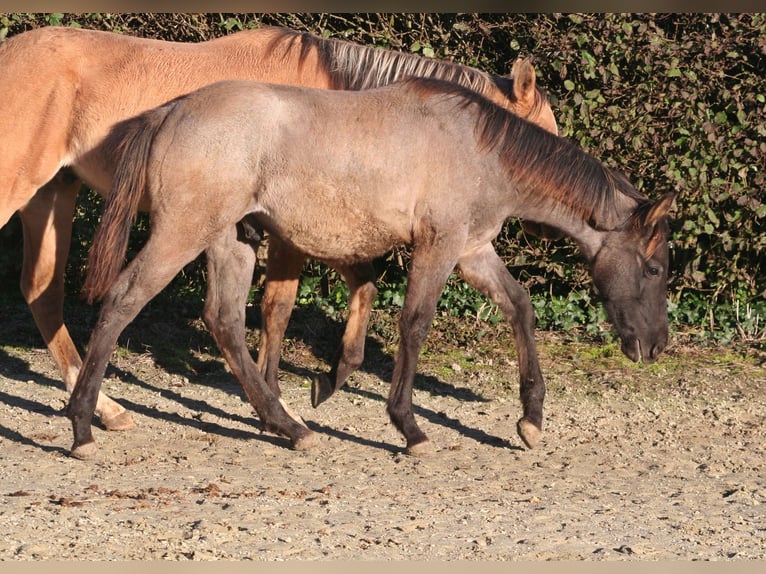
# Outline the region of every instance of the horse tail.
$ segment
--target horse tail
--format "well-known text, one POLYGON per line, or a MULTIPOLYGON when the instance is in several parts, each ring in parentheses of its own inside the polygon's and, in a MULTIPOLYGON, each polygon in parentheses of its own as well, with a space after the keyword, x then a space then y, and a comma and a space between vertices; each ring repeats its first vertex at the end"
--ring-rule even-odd
POLYGON ((172 107, 167 105, 149 111, 118 125, 112 135, 119 137, 115 155, 118 161, 101 220, 95 234, 88 258, 86 277, 81 291, 88 304, 103 299, 122 269, 127 252, 130 229, 136 218, 140 201, 146 191, 149 159, 154 139, 172 107))

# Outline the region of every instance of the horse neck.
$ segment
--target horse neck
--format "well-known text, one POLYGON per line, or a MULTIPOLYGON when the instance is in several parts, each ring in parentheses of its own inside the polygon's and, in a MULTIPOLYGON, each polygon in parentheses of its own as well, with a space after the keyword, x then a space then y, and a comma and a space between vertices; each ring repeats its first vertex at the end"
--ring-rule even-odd
POLYGON ((608 211, 608 216, 595 225, 590 218, 584 217, 565 202, 551 198, 541 202, 538 197, 522 199, 522 203, 529 206, 522 210, 521 218, 550 226, 558 229, 575 241, 586 260, 591 262, 602 245, 608 234, 612 233, 629 219, 638 205, 638 201, 628 195, 618 194, 615 200, 615 205, 608 211))

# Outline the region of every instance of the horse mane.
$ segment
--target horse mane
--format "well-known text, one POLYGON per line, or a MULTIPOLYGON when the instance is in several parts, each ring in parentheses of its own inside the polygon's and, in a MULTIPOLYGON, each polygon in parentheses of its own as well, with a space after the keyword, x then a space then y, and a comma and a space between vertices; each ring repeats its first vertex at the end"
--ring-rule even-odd
MULTIPOLYGON (((413 54, 363 45, 332 38, 321 38, 311 33, 279 28, 276 36, 272 43, 272 48, 279 44, 299 45, 299 63, 303 63, 312 50, 316 50, 319 61, 329 75, 333 89, 346 90, 361 90, 380 87, 408 77, 434 78, 457 84, 488 97, 497 90, 510 102, 516 102, 513 79, 489 74, 471 67, 442 60, 424 57, 413 54)), ((545 90, 535 85, 535 102, 530 113, 535 113, 549 102, 545 90)))
POLYGON ((409 78, 403 82, 423 97, 442 95, 455 98, 457 107, 475 114, 476 136, 480 148, 488 151, 496 148, 507 173, 519 185, 530 190, 530 200, 549 206, 551 201, 574 212, 596 229, 610 230, 620 226, 635 225, 635 220, 651 202, 635 188, 623 174, 607 166, 565 139, 550 133, 535 124, 517 116, 475 92, 458 85, 438 80, 422 78, 409 78), (625 219, 626 198, 634 216, 625 219))

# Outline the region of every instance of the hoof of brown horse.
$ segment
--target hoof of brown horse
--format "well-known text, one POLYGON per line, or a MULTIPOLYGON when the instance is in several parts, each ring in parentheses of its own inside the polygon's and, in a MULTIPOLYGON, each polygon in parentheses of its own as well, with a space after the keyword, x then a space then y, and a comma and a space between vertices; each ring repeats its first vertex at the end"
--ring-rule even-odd
POLYGON ((425 457, 431 455, 433 451, 432 443, 427 439, 412 445, 408 445, 406 449, 407 454, 417 457, 425 457))
POLYGON ((313 407, 316 408, 330 397, 334 392, 334 386, 331 381, 329 376, 325 373, 320 373, 313 377, 311 391, 311 402, 313 407))
POLYGON ((77 459, 82 460, 91 460, 95 457, 97 450, 96 442, 92 441, 79 445, 73 445, 73 446, 70 452, 70 456, 77 459))
POLYGON ((299 451, 304 451, 312 449, 318 446, 319 442, 319 435, 313 431, 309 431, 308 433, 303 435, 292 443, 293 449, 299 451))
POLYGON ((135 425, 131 414, 127 411, 123 411, 117 415, 109 418, 101 418, 101 422, 107 431, 124 431, 132 429, 135 425))
POLYGON ((517 424, 517 431, 524 444, 530 449, 535 448, 539 442, 542 433, 541 429, 531 422, 524 418, 521 418, 517 424))

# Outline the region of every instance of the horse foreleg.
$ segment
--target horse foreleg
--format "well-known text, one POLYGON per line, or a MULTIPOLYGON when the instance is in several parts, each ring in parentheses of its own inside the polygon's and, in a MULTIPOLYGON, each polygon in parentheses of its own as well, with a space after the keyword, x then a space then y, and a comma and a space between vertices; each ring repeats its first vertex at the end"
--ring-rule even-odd
MULTIPOLYGON (((81 185, 79 180, 66 179, 67 175, 60 173, 52 181, 42 188, 37 193, 20 212, 24 237, 24 251, 21 284, 21 290, 29 306, 37 326, 62 375, 66 389, 71 393, 74 388, 82 362, 63 320, 64 282, 64 272, 70 245, 73 215, 77 191, 81 185)), ((132 417, 123 407, 102 393, 99 393, 95 410, 107 430, 126 430, 133 426, 132 417)))
POLYGON ((512 325, 517 349, 520 375, 520 395, 524 416, 517 422, 517 432, 527 447, 532 448, 538 444, 542 430, 542 418, 545 387, 538 360, 534 338, 534 330, 535 320, 533 307, 526 291, 511 275, 491 245, 458 260, 462 277, 469 283, 499 306, 512 325))
POLYGON ((312 404, 315 408, 331 396, 344 385, 349 375, 359 368, 363 361, 366 335, 371 311, 378 291, 375 285, 375 271, 371 261, 349 266, 335 266, 349 286, 349 308, 348 317, 342 341, 334 360, 329 375, 319 375, 312 381, 312 404))
POLYGON ((430 444, 426 435, 418 426, 412 410, 412 394, 418 356, 433 320, 438 299, 450 273, 454 266, 454 261, 446 258, 447 250, 432 244, 429 249, 421 251, 417 249, 413 250, 404 304, 399 322, 400 332, 400 340, 387 405, 387 411, 393 423, 406 439, 408 453, 414 455, 423 455, 430 453, 430 444))
POLYGON ((300 275, 305 260, 305 256, 286 245, 275 236, 269 238, 265 285, 261 303, 262 325, 258 358, 258 367, 270 388, 275 392, 279 393, 278 380, 278 372, 283 338, 295 303, 300 275))
MULTIPOLYGON (((302 450, 316 445, 316 434, 307 428, 300 417, 292 413, 281 400, 278 385, 268 385, 249 352, 245 338, 245 304, 251 283, 256 254, 251 245, 237 241, 236 230, 233 226, 210 244, 206 251, 208 271, 208 288, 203 318, 207 326, 235 376, 240 382, 250 403, 255 409, 265 429, 289 437, 295 449, 302 450)), ((279 355, 277 351, 276 364, 279 355)))

